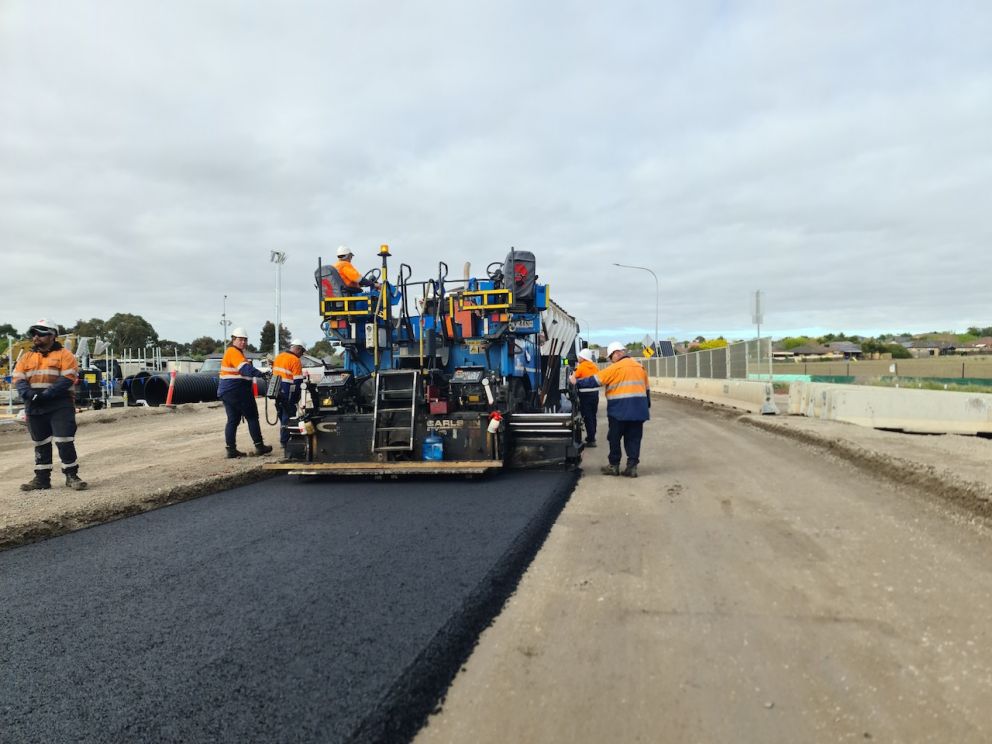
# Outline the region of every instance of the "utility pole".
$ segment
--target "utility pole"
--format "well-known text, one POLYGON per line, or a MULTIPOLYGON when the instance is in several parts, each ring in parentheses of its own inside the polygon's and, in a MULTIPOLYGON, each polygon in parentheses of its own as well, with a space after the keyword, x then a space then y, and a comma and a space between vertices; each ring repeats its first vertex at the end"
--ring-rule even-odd
POLYGON ((231 325, 231 321, 227 321, 226 310, 226 303, 227 297, 226 293, 223 297, 223 307, 221 324, 222 328, 222 343, 226 344, 228 340, 227 331, 229 325, 231 325))
POLYGON ((270 252, 270 261, 276 264, 277 269, 276 276, 276 320, 273 359, 279 354, 280 348, 281 316, 281 268, 287 259, 287 253, 274 250, 270 252))

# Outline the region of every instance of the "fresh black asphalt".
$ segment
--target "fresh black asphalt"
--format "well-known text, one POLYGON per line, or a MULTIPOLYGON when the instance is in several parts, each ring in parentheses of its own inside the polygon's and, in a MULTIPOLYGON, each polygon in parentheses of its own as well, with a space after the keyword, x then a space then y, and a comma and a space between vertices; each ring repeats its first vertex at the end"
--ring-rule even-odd
POLYGON ((413 735, 438 702, 482 630, 498 612, 569 496, 577 476, 573 472, 507 472, 486 479, 297 482, 285 476, 0 553, 0 742, 281 742, 406 741, 413 735))

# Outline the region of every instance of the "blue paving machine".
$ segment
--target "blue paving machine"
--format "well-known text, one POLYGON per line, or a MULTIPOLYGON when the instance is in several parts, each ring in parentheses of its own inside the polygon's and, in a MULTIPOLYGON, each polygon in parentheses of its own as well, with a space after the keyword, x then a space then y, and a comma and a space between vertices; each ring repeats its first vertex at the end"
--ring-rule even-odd
POLYGON ((582 425, 574 390, 567 383, 568 368, 575 363, 577 321, 549 298, 549 286, 538 281, 534 254, 511 249, 505 260, 489 264, 485 277, 471 277, 467 264, 462 279, 449 278, 447 264, 439 263, 436 277, 414 283, 410 266, 401 264, 394 280, 389 271, 390 248, 384 244, 379 251, 381 266, 364 275, 369 287, 349 291, 333 267, 319 262, 315 275, 325 338, 344 347, 343 368, 327 371, 322 380, 305 389, 298 416, 290 422, 286 461, 265 466, 301 475, 393 475, 458 473, 473 475, 506 467, 573 467, 579 463, 582 449, 582 425))

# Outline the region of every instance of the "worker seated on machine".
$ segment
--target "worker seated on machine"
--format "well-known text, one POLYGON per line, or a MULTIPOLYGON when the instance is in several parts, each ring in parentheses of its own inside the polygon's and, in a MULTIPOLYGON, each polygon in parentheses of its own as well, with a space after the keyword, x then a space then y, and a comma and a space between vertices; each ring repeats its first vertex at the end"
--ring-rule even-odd
MULTIPOLYGON (((336 254, 339 260, 333 266, 340 278, 340 290, 336 295, 354 295, 361 294, 364 287, 379 288, 374 277, 370 276, 373 272, 369 272, 364 276, 360 275, 358 271, 351 263, 354 254, 347 246, 341 245, 337 250, 336 254)), ((332 288, 337 291, 338 287, 332 288)), ((329 294, 326 296, 335 296, 329 294)))

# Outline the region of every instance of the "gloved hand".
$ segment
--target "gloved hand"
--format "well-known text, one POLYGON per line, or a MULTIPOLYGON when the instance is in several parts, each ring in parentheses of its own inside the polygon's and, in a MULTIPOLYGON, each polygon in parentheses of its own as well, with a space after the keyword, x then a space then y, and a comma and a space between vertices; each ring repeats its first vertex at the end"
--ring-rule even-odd
POLYGON ((36 397, 36 399, 40 401, 49 400, 52 398, 52 388, 47 388, 40 391, 36 397))

